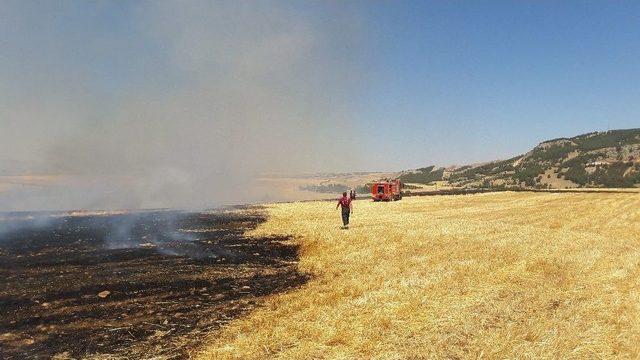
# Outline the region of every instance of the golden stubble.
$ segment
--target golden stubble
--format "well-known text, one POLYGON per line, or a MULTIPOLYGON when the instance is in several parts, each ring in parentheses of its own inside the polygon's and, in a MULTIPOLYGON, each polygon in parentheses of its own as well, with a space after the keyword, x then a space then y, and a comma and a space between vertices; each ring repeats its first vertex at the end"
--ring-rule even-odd
POLYGON ((202 358, 329 358, 333 359, 476 358, 638 358, 640 354, 640 194, 585 194, 496 193, 479 195, 409 198, 393 203, 356 202, 350 230, 340 230, 340 217, 332 202, 307 202, 268 205, 269 220, 251 233, 256 236, 288 233, 301 246, 299 269, 314 276, 303 288, 267 298, 262 307, 213 334, 198 355, 202 358))

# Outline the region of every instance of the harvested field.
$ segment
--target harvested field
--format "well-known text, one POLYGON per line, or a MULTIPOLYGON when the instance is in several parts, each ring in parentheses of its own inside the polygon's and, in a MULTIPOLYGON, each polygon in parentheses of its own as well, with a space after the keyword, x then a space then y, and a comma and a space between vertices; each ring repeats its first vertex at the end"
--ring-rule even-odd
POLYGON ((161 211, 130 214, 59 216, 55 214, 33 218, 29 213, 5 214, 2 225, 5 232, 0 233, 0 314, 0 359, 48 358, 144 358, 175 359, 186 358, 204 339, 205 335, 258 305, 262 296, 286 290, 304 283, 308 278, 296 270, 297 246, 290 243, 287 236, 276 236, 245 238, 242 234, 264 220, 264 214, 259 208, 241 210, 194 213, 161 211))
POLYGON ((419 358, 640 358, 640 195, 632 193, 548 193, 503 192, 461 196, 415 197, 392 203, 356 202, 350 230, 341 230, 335 205, 325 202, 309 202, 271 205, 268 220, 250 233, 257 237, 293 235, 301 247, 300 271, 314 275, 304 286, 294 291, 269 297, 264 306, 227 325, 210 337, 199 357, 204 359, 233 358, 251 359, 274 358, 369 358, 392 359, 419 358))

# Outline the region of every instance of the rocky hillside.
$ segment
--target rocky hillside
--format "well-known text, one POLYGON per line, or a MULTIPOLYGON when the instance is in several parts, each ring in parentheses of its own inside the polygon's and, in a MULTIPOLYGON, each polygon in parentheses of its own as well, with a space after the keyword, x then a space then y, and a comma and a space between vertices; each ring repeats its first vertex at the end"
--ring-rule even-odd
POLYGON ((525 154, 506 160, 495 161, 483 164, 446 168, 430 167, 402 172, 399 176, 406 183, 427 183, 435 181, 447 181, 450 185, 458 187, 476 187, 499 188, 519 187, 540 188, 609 187, 640 187, 640 129, 629 129, 585 134, 570 138, 561 138, 543 142, 525 154))

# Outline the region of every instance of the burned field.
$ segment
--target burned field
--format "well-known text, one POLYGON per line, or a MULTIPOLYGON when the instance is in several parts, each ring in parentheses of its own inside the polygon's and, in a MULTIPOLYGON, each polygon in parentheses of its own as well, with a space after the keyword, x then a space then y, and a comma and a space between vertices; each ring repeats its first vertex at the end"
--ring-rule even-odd
POLYGON ((297 247, 288 242, 286 237, 245 238, 242 233, 265 220, 262 211, 254 208, 229 211, 194 213, 161 211, 155 212, 84 216, 47 216, 46 221, 20 215, 12 220, 4 220, 4 232, 0 234, 0 345, 0 359, 100 357, 107 354, 111 357, 138 358, 157 356, 165 358, 186 358, 204 338, 222 325, 258 305, 261 297, 299 286, 308 279, 297 270, 297 247))

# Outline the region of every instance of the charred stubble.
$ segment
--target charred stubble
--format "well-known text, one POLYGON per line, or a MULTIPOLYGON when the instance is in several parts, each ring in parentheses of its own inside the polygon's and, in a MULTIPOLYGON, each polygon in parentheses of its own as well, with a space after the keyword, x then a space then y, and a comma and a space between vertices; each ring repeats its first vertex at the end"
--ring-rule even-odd
POLYGON ((0 274, 3 284, 0 290, 0 357, 7 359, 24 358, 49 358, 56 354, 83 357, 104 353, 137 358, 157 355, 169 358, 185 358, 209 332, 258 305, 260 297, 289 289, 305 283, 308 277, 297 270, 297 246, 289 243, 287 237, 246 238, 242 234, 265 220, 263 213, 256 209, 244 209, 230 212, 196 213, 158 212, 104 216, 62 217, 39 227, 19 226, 14 231, 0 234, 0 274))

